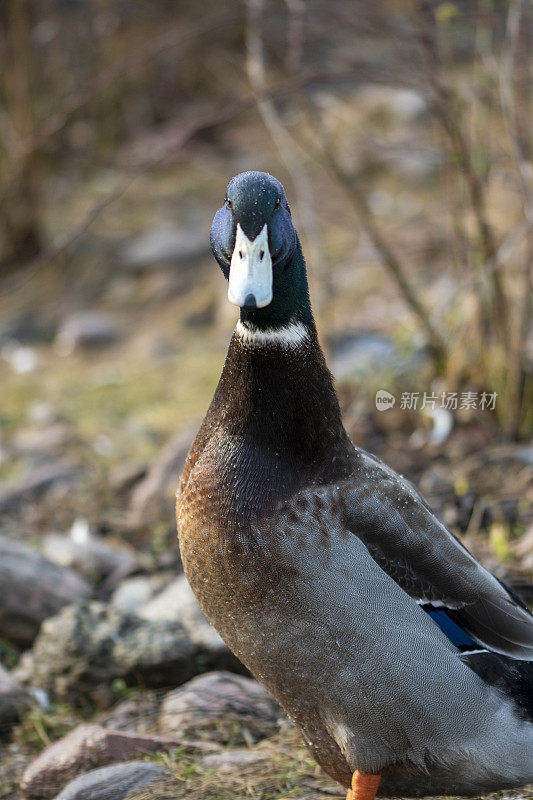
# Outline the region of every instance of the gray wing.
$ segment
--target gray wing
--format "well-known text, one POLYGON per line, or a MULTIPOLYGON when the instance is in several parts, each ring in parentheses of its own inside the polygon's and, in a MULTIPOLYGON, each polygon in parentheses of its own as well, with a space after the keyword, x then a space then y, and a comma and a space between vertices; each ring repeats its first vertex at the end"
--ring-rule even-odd
POLYGON ((412 485, 373 456, 356 448, 357 461, 352 480, 339 486, 348 529, 361 539, 378 565, 413 598, 419 602, 445 608, 451 619, 479 643, 491 650, 518 659, 533 659, 533 615, 497 578, 484 568, 437 518, 422 497, 412 485))

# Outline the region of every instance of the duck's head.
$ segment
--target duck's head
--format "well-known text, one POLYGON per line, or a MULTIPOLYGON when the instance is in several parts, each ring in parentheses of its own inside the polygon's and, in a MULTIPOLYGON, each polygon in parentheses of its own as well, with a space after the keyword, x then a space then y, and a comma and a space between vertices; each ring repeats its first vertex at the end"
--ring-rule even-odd
POLYGON ((228 300, 241 308, 241 319, 260 328, 281 326, 295 320, 304 321, 303 314, 310 317, 310 311, 304 262, 283 185, 267 172, 248 171, 236 175, 228 185, 223 205, 216 213, 212 224, 210 237, 212 250, 228 282, 228 300))

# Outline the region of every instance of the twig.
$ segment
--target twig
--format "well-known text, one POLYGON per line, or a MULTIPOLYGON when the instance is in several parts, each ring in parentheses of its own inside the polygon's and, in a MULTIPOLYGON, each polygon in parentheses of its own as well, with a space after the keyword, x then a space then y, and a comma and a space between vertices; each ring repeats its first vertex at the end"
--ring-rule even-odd
POLYGON ((523 381, 526 347, 531 320, 531 298, 533 286, 533 191, 530 178, 531 167, 521 143, 518 128, 517 110, 515 98, 515 74, 523 4, 522 0, 510 0, 506 29, 506 37, 503 48, 499 76, 500 95, 503 114, 509 134, 520 182, 525 220, 527 227, 527 244, 521 276, 521 290, 519 298, 518 321, 511 346, 508 374, 511 433, 515 436, 519 433, 521 412, 523 403, 523 381))
POLYGON ((262 119, 275 144, 284 163, 294 182, 297 198, 297 204, 304 236, 306 240, 311 261, 316 268, 322 271, 322 287, 328 288, 327 278, 319 233, 320 229, 313 206, 313 189, 296 143, 284 124, 272 98, 268 96, 268 86, 266 74, 263 43, 261 33, 264 0, 247 0, 246 50, 247 52, 246 67, 250 84, 257 98, 257 106, 262 119))
MULTIPOLYGON (((29 3, 25 0, 12 0, 7 4, 8 26, 6 41, 6 63, 4 67, 3 94, 10 125, 3 124, 5 135, 3 142, 7 156, 10 141, 15 142, 32 136, 35 129, 34 108, 31 75, 31 28, 29 3)), ((32 152, 22 156, 15 165, 6 163, 4 181, 8 187, 13 182, 12 198, 4 195, 0 211, 7 236, 6 249, 30 258, 40 252, 42 244, 42 234, 39 210, 40 204, 40 171, 38 163, 32 152)))
MULTIPOLYGON (((205 115, 185 127, 179 127, 158 151, 131 168, 126 176, 113 191, 92 207, 82 221, 71 229, 62 240, 30 263, 15 276, 9 276, 3 283, 0 296, 19 290, 40 270, 69 249, 85 233, 107 208, 124 194, 138 177, 163 163, 173 153, 177 152, 199 133, 219 126, 235 118, 255 105, 258 99, 252 96, 227 105, 211 114, 205 115)), ((284 97, 305 86, 317 82, 334 82, 352 77, 354 73, 344 71, 327 73, 316 71, 292 79, 268 91, 259 97, 284 97)))
POLYGON ((326 169, 332 174, 351 202, 356 211, 367 234, 373 243, 385 266, 396 282, 406 302, 420 322, 425 332, 438 370, 442 372, 447 356, 447 347, 441 334, 431 321, 429 311, 423 304, 409 278, 405 267, 393 251, 384 237, 377 224, 374 215, 368 205, 364 192, 359 187, 357 178, 346 173, 340 166, 332 154, 327 148, 323 148, 322 155, 326 169))
POLYGON ((480 529, 483 513, 487 507, 487 502, 485 498, 481 497, 476 500, 473 507, 470 518, 468 522, 467 528, 464 534, 465 539, 470 536, 474 536, 478 534, 480 529))
MULTIPOLYGON (((433 11, 429 0, 414 0, 419 24, 419 39, 426 61, 426 73, 433 96, 432 108, 436 118, 444 131, 451 147, 451 151, 466 182, 472 210, 478 228, 482 252, 482 263, 488 262, 494 257, 497 247, 492 229, 488 221, 484 187, 474 167, 469 143, 465 135, 462 123, 463 109, 460 99, 443 78, 439 50, 435 35, 433 11)), ((499 269, 495 268, 492 274, 492 311, 501 337, 508 343, 508 315, 507 302, 499 269)), ((491 330, 491 312, 482 296, 480 300, 486 334, 491 330)))
POLYGON ((287 32, 287 48, 286 65, 288 70, 295 72, 300 68, 303 52, 304 37, 303 36, 303 28, 305 9, 305 4, 304 0, 284 0, 289 12, 289 22, 287 32))
POLYGON ((151 157, 130 170, 127 175, 112 192, 93 206, 81 222, 69 231, 63 239, 41 256, 35 259, 24 269, 22 274, 11 280, 1 294, 6 294, 22 288, 38 271, 61 255, 80 239, 83 235, 109 206, 121 197, 141 175, 164 162, 171 152, 179 150, 199 133, 220 125, 242 112, 244 104, 240 103, 204 117, 179 130, 162 151, 155 157, 151 157))
POLYGON ((129 75, 145 65, 149 61, 168 51, 197 38, 208 32, 229 24, 235 21, 237 15, 225 13, 217 15, 185 27, 173 28, 149 41, 132 55, 113 68, 100 75, 92 85, 65 98, 62 108, 43 121, 39 130, 30 138, 20 141, 17 145, 17 155, 28 153, 40 148, 47 140, 62 130, 74 114, 108 89, 119 79, 129 75))
POLYGON ((524 203, 524 213, 527 219, 533 219, 533 188, 531 184, 531 168, 518 133, 517 112, 514 89, 514 77, 523 5, 523 0, 510 0, 510 3, 506 27, 506 37, 502 53, 501 67, 498 71, 501 103, 509 133, 520 180, 524 203))
MULTIPOLYGON (((482 268, 482 276, 489 277, 493 271, 506 263, 526 237, 533 231, 533 221, 526 220, 509 233, 498 248, 493 258, 486 262, 482 268)), ((470 281, 463 282, 455 288, 447 302, 447 306, 453 306, 465 289, 473 288, 474 284, 479 284, 478 278, 471 278, 470 281)))

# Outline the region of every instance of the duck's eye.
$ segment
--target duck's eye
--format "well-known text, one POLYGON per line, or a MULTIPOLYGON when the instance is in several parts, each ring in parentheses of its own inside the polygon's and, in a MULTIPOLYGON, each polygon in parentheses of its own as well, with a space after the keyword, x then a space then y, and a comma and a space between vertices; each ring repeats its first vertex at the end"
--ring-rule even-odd
POLYGON ((227 208, 230 209, 232 208, 232 203, 230 199, 228 198, 226 198, 225 203, 227 208))
POLYGON ((275 204, 275 210, 278 210, 280 208, 281 202, 281 198, 278 197, 275 204))

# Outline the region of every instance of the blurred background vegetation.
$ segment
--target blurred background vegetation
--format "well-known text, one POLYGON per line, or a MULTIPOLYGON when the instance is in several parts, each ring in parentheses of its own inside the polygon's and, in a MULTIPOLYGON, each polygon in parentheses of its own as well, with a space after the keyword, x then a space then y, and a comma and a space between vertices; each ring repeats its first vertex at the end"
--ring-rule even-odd
POLYGON ((235 315, 208 249, 208 227, 231 175, 250 167, 271 171, 285 183, 307 258, 320 332, 338 383, 348 427, 356 442, 381 453, 435 496, 452 492, 454 506, 465 505, 463 529, 500 514, 477 508, 464 455, 491 444, 495 454, 480 457, 481 495, 510 494, 513 524, 522 518, 531 459, 532 387, 531 289, 533 234, 531 137, 532 6, 521 0, 463 0, 457 3, 422 0, 384 0, 371 4, 341 0, 253 0, 223 3, 101 0, 6 0, 0 7, 0 197, 0 344, 1 348, 0 475, 6 482, 5 514, 27 536, 71 525, 81 514, 96 529, 130 536, 136 543, 165 547, 172 539, 171 468, 205 410, 217 379, 235 315), (440 400, 419 410, 400 408, 402 391, 440 398, 443 392, 497 393, 495 408, 440 408, 440 400), (168 486, 156 513, 139 489, 156 460, 168 486), (73 489, 46 493, 64 462, 78 470, 73 489), (376 412, 373 393, 383 387, 399 398, 393 410, 376 412), (438 454, 450 467, 445 478, 422 480, 438 454))
MULTIPOLYGON (((532 76, 533 60, 533 5, 525 0, 376 0, 256 0, 194 3, 186 0, 2 0, 0 14, 0 527, 8 541, 22 541, 91 581, 93 595, 105 603, 130 575, 144 575, 154 593, 179 570, 172 502, 183 459, 216 385, 237 312, 227 301, 224 281, 209 252, 209 227, 231 176, 246 169, 269 170, 284 183, 307 259, 314 310, 352 438, 416 482, 440 516, 483 562, 530 600, 533 571, 532 378, 531 288, 533 256, 532 76), (396 404, 385 412, 376 409, 375 394, 380 388, 395 394, 396 404), (496 395, 495 408, 481 408, 481 394, 496 395), (401 397, 417 395, 417 408, 405 408, 401 397), (456 409, 441 402, 453 392, 459 399, 456 409), (473 405, 459 400, 470 392, 478 399, 473 405)), ((12 745, 36 750, 74 726, 69 705, 25 715, 12 745)), ((35 637, 40 619, 22 632, 6 626, 14 613, 3 616, 0 586, 0 665, 14 667, 35 637)), ((108 688, 114 698, 129 690, 122 677, 108 688)))

